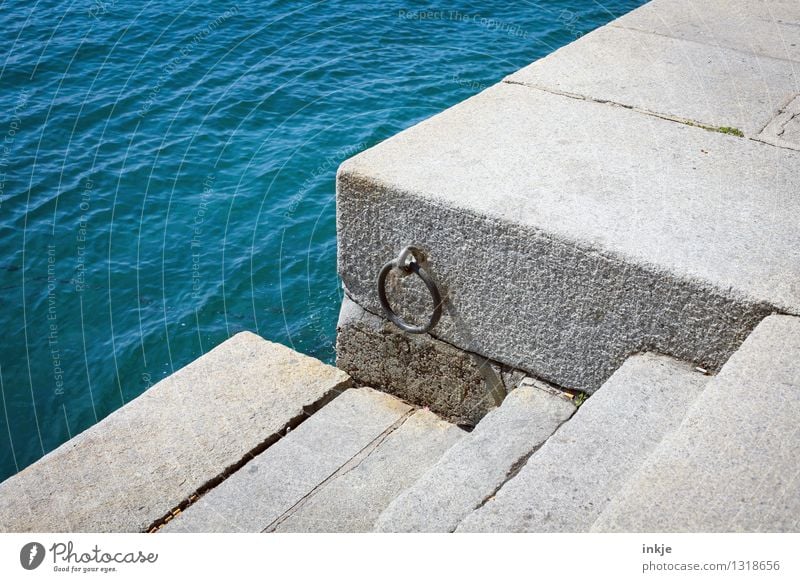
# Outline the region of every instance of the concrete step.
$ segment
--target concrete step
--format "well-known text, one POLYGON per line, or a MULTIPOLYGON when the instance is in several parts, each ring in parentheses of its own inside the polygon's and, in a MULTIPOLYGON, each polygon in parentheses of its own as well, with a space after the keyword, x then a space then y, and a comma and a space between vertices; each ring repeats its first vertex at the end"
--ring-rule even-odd
POLYGON ((645 354, 631 357, 599 390, 581 406, 571 420, 562 425, 528 461, 516 476, 503 485, 496 495, 464 519, 455 531, 478 532, 583 532, 589 529, 610 499, 645 460, 664 436, 677 427, 691 404, 701 391, 708 379, 687 365, 663 356, 645 354))
POLYGON ((428 411, 416 410, 391 396, 366 387, 346 391, 279 442, 268 449, 203 497, 163 528, 166 532, 370 531, 380 513, 397 494, 410 485, 451 446, 465 434, 462 430, 439 419, 428 411))
POLYGON ((559 426, 575 412, 575 406, 564 397, 531 382, 527 383, 512 391, 499 407, 488 413, 471 433, 453 446, 409 488, 400 495, 384 510, 376 524, 375 531, 392 532, 452 532, 461 520, 495 492, 559 426))
MULTIPOLYGON (((765 125, 785 142, 800 133, 796 116, 798 85, 793 44, 800 46, 800 2, 777 1, 783 24, 760 55, 732 39, 721 48, 700 33, 697 19, 684 2, 669 0, 626 17, 627 29, 614 22, 492 87, 344 162, 337 175, 339 272, 353 300, 371 313, 382 314, 374 281, 383 264, 409 244, 424 250, 426 267, 445 296, 444 315, 430 333, 437 339, 558 385, 593 392, 631 355, 649 349, 717 372, 762 318, 775 311, 800 315, 800 160, 797 149, 767 145, 758 129, 765 125), (690 21, 696 29, 661 26, 656 34, 641 27, 655 26, 663 12, 676 22, 690 21), (745 133, 722 133, 728 125, 745 133), (793 54, 774 54, 782 46, 793 54)), ((421 323, 432 310, 431 298, 417 277, 388 277, 389 302, 407 319, 421 323)), ((732 12, 728 1, 713 1, 701 21, 723 34, 722 21, 767 26, 759 3, 732 12)))
POLYGON ((465 435, 464 431, 440 419, 427 410, 416 410, 399 427, 344 466, 330 479, 307 496, 303 501, 288 512, 266 531, 283 532, 370 532, 383 509, 401 492, 415 482, 425 470, 438 460, 442 454, 460 441, 465 435))
POLYGON ((800 470, 797 453, 800 448, 800 318, 777 315, 765 319, 712 381, 694 404, 678 430, 666 438, 598 518, 592 529, 596 531, 743 532, 800 532, 800 470))
POLYGON ((350 385, 350 378, 342 371, 247 332, 238 334, 154 386, 146 392, 0 485, 0 530, 12 532, 139 532, 147 529, 261 450, 350 385))

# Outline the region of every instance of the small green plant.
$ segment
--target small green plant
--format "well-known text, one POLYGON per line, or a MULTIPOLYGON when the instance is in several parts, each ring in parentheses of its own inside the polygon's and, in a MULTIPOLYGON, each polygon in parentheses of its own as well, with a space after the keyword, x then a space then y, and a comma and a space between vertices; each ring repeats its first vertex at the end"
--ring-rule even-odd
POLYGON ((576 408, 581 406, 588 398, 588 394, 581 392, 577 394, 573 400, 573 402, 576 407, 576 408))
POLYGON ((712 131, 735 136, 740 137, 744 137, 744 133, 740 129, 733 127, 726 126, 720 127, 715 127, 689 121, 685 121, 684 124, 694 127, 698 127, 704 129, 708 131, 712 131))
POLYGON ((726 127, 721 127, 716 130, 721 133, 734 135, 738 137, 744 137, 744 133, 737 128, 730 127, 724 126, 726 127))

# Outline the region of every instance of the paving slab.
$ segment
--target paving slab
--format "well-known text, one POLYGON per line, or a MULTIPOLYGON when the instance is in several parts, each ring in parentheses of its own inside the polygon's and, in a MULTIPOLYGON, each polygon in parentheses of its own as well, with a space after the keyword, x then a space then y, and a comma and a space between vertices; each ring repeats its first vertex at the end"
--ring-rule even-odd
POLYGON ((800 62, 800 4, 795 0, 767 0, 745 1, 717 0, 654 0, 614 21, 611 25, 647 31, 677 38, 682 38, 712 45, 732 48, 748 53, 800 62))
POLYGON ((236 335, 154 386, 115 412, 0 485, 0 530, 11 532, 138 532, 146 529, 201 488, 216 479, 312 411, 351 384, 344 372, 245 331, 236 335))
POLYGON ((667 532, 800 532, 800 470, 797 453, 800 448, 800 318, 776 315, 764 320, 698 398, 677 431, 663 441, 643 466, 597 519, 592 531, 667 532))
POLYGON ((755 137, 778 114, 779 110, 800 93, 800 70, 797 63, 680 39, 611 26, 604 26, 507 77, 507 81, 604 101, 609 101, 655 114, 716 128, 741 131, 747 137, 755 137))
POLYGON ((371 532, 379 515, 395 497, 412 484, 451 447, 459 442, 466 433, 459 428, 441 419, 428 410, 417 410, 398 427, 370 449, 363 452, 339 470, 335 475, 269 527, 268 532, 371 532))
MULTIPOLYGON (((339 272, 353 300, 373 313, 381 313, 374 279, 383 264, 410 243, 425 250, 427 267, 446 297, 443 318, 430 334, 448 343, 568 388, 595 391, 631 353, 654 350, 716 371, 764 316, 777 309, 800 314, 800 198, 800 152, 676 123, 609 104, 572 98, 503 82, 346 161, 339 169, 337 184, 339 272)), ((397 311, 410 318, 430 314, 430 298, 411 277, 389 281, 388 294, 397 311)))
POLYGON ((428 407, 437 414, 456 424, 468 426, 475 426, 485 414, 497 406, 515 385, 499 364, 483 357, 460 350, 427 334, 413 335, 402 332, 383 318, 364 310, 344 294, 337 328, 336 365, 348 373, 361 385, 378 386, 383 390, 417 406, 428 407))
POLYGON ((522 469, 482 506, 467 516, 457 528, 458 532, 587 532, 609 500, 645 460, 666 434, 678 427, 690 405, 702 390, 708 379, 685 364, 663 356, 644 354, 631 357, 596 393, 533 454, 522 469))
POLYGON ((252 460, 202 497, 161 530, 167 532, 261 532, 294 507, 360 452, 378 439, 387 435, 412 413, 412 408, 392 396, 367 388, 355 388, 346 391, 285 437, 252 460))
POLYGON ((529 381, 511 392, 500 407, 489 413, 468 436, 462 439, 451 448, 410 487, 389 504, 375 524, 375 531, 392 532, 452 532, 462 519, 497 491, 500 487, 555 430, 575 412, 575 406, 563 396, 537 386, 534 381, 529 381))

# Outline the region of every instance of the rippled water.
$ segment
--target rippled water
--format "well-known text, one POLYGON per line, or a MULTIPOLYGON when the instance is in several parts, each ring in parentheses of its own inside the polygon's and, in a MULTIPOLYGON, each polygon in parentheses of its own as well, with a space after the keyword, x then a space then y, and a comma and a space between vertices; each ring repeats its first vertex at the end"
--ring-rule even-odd
POLYGON ((0 318, 3 334, 0 356, 0 480, 21 469, 236 332, 246 329, 331 362, 340 294, 335 265, 334 175, 340 161, 475 93, 517 69, 639 5, 642 1, 453 2, 446 8, 410 8, 416 3, 330 1, 311 3, 258 1, 125 3, 117 1, 14 1, 2 3, 0 151, 0 318))

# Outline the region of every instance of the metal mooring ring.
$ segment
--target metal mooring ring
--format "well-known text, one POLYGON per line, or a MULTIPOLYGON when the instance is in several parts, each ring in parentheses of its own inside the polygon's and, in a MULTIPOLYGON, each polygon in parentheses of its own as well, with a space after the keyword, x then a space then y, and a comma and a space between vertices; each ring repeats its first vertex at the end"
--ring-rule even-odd
POLYGON ((401 252, 398 257, 384 264, 380 271, 377 279, 378 295, 380 303, 388 318, 400 329, 409 333, 419 334, 428 332, 437 324, 442 314, 442 301, 440 293, 435 283, 429 274, 419 266, 419 250, 414 247, 406 247, 401 252), (420 277, 430 292, 434 305, 434 309, 428 323, 423 326, 411 326, 399 317, 390 306, 386 293, 385 285, 388 274, 394 267, 406 274, 415 274, 420 277))

